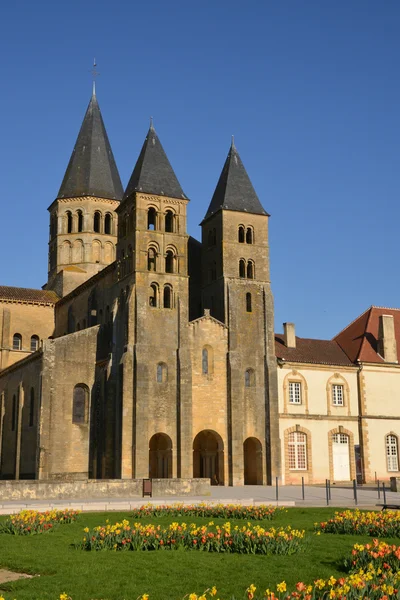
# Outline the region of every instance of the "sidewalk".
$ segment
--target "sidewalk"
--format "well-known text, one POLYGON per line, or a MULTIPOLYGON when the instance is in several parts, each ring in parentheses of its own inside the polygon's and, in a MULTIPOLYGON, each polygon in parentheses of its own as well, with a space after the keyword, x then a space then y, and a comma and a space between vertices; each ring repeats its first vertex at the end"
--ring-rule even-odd
MULTIPOLYGON (((128 511, 148 503, 161 504, 181 503, 188 504, 205 503, 270 504, 276 506, 317 507, 327 507, 325 487, 315 486, 305 486, 304 492, 305 500, 302 499, 302 486, 283 486, 278 488, 278 502, 276 498, 276 488, 272 486, 248 486, 226 487, 211 487, 211 496, 195 497, 178 497, 117 499, 111 498, 96 499, 92 498, 79 498, 72 500, 55 499, 51 500, 29 500, 0 503, 0 514, 13 514, 21 510, 28 509, 43 511, 55 508, 60 509, 69 508, 87 512, 128 511)), ((364 509, 381 510, 384 501, 382 489, 379 500, 377 488, 368 486, 357 488, 357 506, 364 509)), ((355 508, 353 489, 349 487, 339 487, 332 485, 329 506, 355 508)), ((400 493, 386 491, 386 504, 400 504, 400 493)))

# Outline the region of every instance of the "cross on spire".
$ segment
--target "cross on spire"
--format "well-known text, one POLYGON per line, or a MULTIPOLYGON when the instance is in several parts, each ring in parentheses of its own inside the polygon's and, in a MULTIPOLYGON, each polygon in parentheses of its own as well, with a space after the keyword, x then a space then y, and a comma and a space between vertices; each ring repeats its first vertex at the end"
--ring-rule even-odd
POLYGON ((93 61, 93 66, 91 70, 92 75, 93 79, 93 95, 95 95, 96 91, 95 86, 95 82, 96 78, 99 74, 99 73, 96 69, 97 65, 95 57, 93 61))

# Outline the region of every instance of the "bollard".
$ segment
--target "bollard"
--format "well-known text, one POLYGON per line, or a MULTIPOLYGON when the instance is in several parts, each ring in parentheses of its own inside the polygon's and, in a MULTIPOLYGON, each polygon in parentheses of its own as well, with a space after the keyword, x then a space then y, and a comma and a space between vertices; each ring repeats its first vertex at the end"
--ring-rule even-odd
POLYGON ((329 506, 329 496, 328 483, 328 479, 326 479, 326 498, 327 506, 329 506))
POLYGON ((276 477, 276 501, 278 502, 279 493, 278 492, 278 477, 276 477))
POLYGON ((379 500, 381 496, 380 495, 380 482, 378 479, 377 484, 378 498, 379 500))
POLYGON ((302 477, 302 499, 305 500, 305 492, 304 481, 304 477, 302 477))
POLYGON ((386 493, 385 482, 382 482, 383 499, 384 506, 386 506, 387 502, 386 504, 386 493))
POLYGON ((358 503, 357 494, 357 483, 355 479, 353 481, 353 490, 355 505, 359 504, 358 503))
POLYGON ((330 501, 331 499, 331 482, 329 478, 328 483, 329 499, 330 501))

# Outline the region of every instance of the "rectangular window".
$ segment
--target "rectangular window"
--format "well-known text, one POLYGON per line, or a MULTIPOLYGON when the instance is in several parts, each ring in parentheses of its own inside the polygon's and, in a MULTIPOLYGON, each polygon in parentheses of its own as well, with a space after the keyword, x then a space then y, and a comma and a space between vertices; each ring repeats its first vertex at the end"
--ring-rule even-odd
POLYGON ((289 434, 288 445, 288 449, 289 469, 294 470, 307 470, 306 442, 307 439, 305 434, 301 432, 293 432, 289 434))
POLYGON ((297 404, 301 404, 302 402, 301 383, 299 382, 289 382, 289 403, 297 404))
POLYGON ((333 385, 332 386, 332 402, 334 406, 343 406, 344 404, 344 400, 343 385, 339 385, 335 384, 333 385))

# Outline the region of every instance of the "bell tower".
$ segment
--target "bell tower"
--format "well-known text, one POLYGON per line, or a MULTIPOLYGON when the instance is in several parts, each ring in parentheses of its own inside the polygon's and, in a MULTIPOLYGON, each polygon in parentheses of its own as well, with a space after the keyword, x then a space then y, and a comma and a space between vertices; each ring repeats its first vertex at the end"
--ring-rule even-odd
POLYGON ((229 327, 228 380, 230 412, 230 442, 232 450, 232 463, 230 469, 230 485, 243 484, 246 459, 244 452, 245 441, 255 437, 262 466, 254 483, 267 483, 280 471, 276 361, 274 343, 274 311, 270 280, 268 230, 269 216, 261 204, 242 162, 233 140, 212 199, 202 224, 202 258, 203 306, 210 309, 212 315, 229 327))
POLYGON ((115 260, 115 247, 117 239, 117 216, 115 211, 122 199, 123 193, 122 185, 102 117, 94 89, 57 197, 49 207, 50 221, 49 260, 47 289, 55 289, 60 295, 64 295, 115 260))

